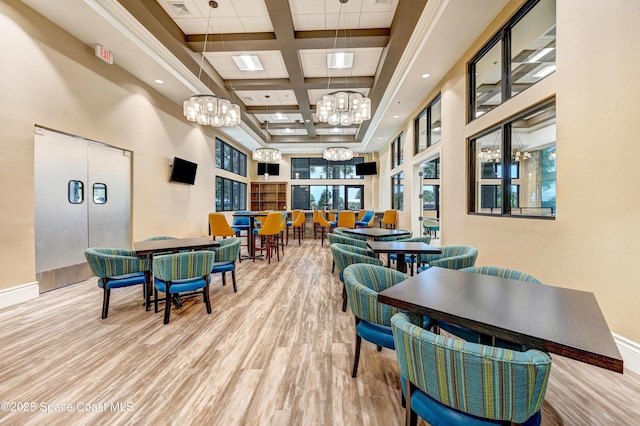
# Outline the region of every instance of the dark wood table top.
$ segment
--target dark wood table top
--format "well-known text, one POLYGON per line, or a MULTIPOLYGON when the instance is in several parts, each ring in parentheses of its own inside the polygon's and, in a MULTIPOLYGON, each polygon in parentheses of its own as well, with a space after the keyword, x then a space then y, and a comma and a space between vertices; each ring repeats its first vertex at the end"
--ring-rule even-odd
POLYGON ((369 241, 367 243, 368 247, 376 253, 403 253, 407 254, 411 253, 432 254, 436 254, 441 253, 441 248, 431 246, 423 242, 386 241, 369 241))
POLYGON ((441 268, 432 267, 378 294, 378 301, 444 321, 470 328, 478 332, 577 360, 618 372, 623 373, 623 360, 593 293, 441 268))
POLYGON ((233 213, 233 216, 244 217, 257 217, 268 216, 268 213, 256 212, 258 211, 254 212, 237 212, 233 213))
POLYGON ((358 228, 354 229, 345 229, 344 232, 351 234, 359 235, 363 235, 367 237, 375 239, 383 237, 395 236, 399 236, 410 235, 410 232, 405 230, 388 229, 382 228, 358 228))
POLYGON ((202 237, 200 238, 186 238, 176 239, 158 240, 134 242, 134 248, 137 256, 142 256, 152 254, 161 251, 175 251, 184 250, 205 249, 211 247, 218 247, 221 243, 206 237, 202 237))

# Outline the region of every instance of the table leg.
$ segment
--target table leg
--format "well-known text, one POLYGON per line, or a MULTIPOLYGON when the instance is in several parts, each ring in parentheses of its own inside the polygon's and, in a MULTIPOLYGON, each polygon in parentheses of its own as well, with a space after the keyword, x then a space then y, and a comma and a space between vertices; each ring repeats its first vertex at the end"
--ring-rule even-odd
POLYGON ((397 253, 397 270, 401 272, 406 273, 407 270, 406 269, 405 254, 403 253, 397 253))

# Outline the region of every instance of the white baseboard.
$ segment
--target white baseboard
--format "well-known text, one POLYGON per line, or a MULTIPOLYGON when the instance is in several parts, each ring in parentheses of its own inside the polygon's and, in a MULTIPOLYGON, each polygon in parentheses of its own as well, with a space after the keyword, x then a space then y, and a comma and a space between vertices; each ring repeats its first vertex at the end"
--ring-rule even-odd
POLYGON ((614 333, 612 333, 619 350, 623 358, 624 366, 624 371, 631 371, 637 374, 640 374, 640 344, 623 337, 614 333))
POLYGON ((37 298, 39 295, 39 287, 38 282, 33 282, 14 287, 0 290, 0 309, 6 307, 21 303, 31 299, 37 298))

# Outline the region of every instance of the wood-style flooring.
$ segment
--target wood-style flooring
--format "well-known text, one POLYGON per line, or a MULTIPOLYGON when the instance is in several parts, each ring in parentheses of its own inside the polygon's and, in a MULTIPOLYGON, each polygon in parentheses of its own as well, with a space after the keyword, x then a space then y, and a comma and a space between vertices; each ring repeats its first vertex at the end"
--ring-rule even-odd
MULTIPOLYGON (((212 425, 402 425, 405 414, 400 402, 399 374, 394 352, 386 349, 379 353, 369 342, 363 342, 358 378, 350 378, 354 345, 354 321, 351 312, 341 313, 341 287, 337 273, 331 274, 331 255, 327 246, 321 247, 319 240, 306 239, 300 247, 293 241, 280 262, 244 261, 237 265, 238 293, 234 293, 229 279, 223 288, 220 275, 213 276, 211 292, 213 314, 207 315, 201 298, 185 299, 183 308, 172 311, 170 324, 164 326, 162 313, 145 312, 140 287, 113 290, 108 319, 100 319, 102 294, 94 279, 40 295, 38 299, 0 310, 0 401, 12 403, 9 408, 34 411, 6 411, 8 405, 2 404, 0 425, 151 424, 212 425)), ((640 376, 631 373, 619 374, 554 355, 551 377, 543 409, 543 425, 640 425, 640 376)))

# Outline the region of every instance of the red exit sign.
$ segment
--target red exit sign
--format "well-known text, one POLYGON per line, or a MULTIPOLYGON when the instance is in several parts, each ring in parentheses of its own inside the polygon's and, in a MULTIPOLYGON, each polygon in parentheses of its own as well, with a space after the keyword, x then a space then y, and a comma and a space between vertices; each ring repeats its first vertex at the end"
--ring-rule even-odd
POLYGON ((110 64, 113 64, 113 55, 110 51, 103 47, 99 45, 96 45, 95 50, 95 54, 101 59, 110 64))

